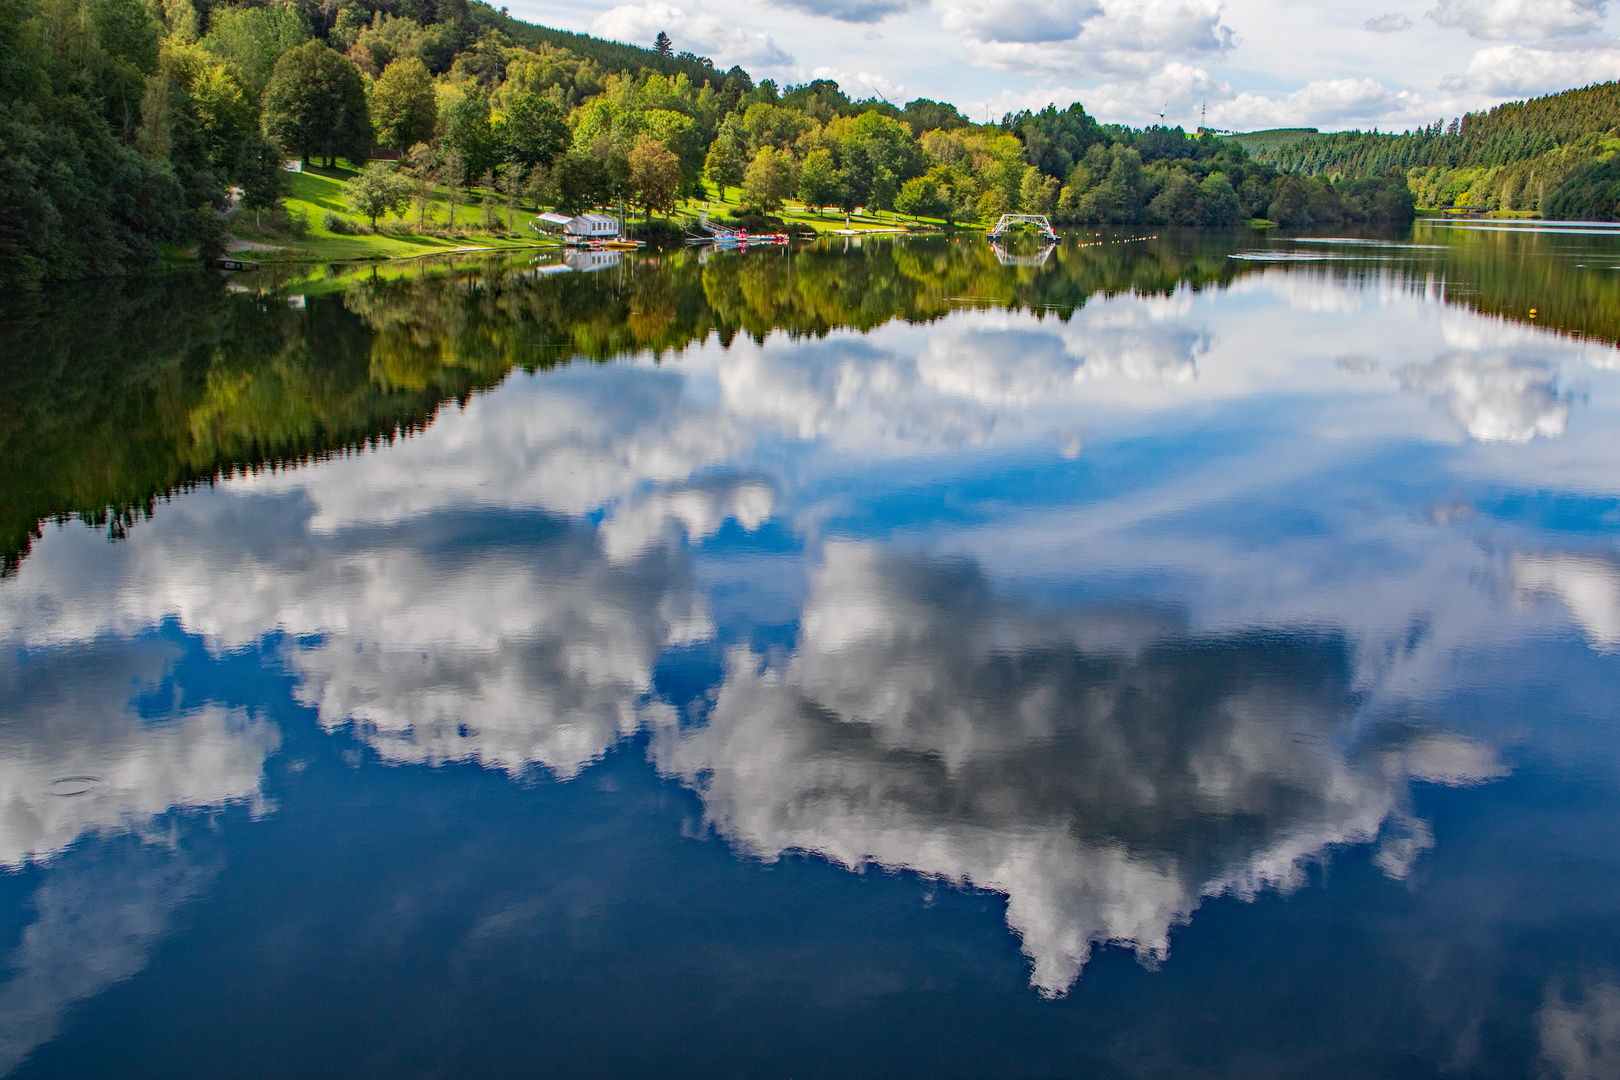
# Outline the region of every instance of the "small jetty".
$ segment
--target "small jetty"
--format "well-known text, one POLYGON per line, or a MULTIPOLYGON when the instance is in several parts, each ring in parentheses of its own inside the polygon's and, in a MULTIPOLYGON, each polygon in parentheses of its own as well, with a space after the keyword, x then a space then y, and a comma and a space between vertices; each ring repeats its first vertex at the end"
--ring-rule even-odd
POLYGON ((751 245, 787 245, 791 238, 787 233, 751 234, 745 229, 737 230, 711 222, 707 213, 702 213, 697 220, 698 233, 687 236, 686 244, 712 245, 718 248, 745 248, 751 245))
POLYGON ((258 262, 227 255, 219 257, 215 261, 216 267, 229 271, 257 271, 261 267, 258 262))
POLYGON ((1031 229, 1039 236, 1050 243, 1058 243, 1059 237, 1046 216, 1030 214, 1003 214, 988 234, 988 239, 995 241, 1003 239, 1013 232, 1031 229))

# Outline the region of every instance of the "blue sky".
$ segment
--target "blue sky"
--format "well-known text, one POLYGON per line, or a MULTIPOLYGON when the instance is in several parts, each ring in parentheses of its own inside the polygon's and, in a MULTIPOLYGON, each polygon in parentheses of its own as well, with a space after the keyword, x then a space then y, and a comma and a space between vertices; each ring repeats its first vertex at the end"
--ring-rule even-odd
POLYGON ((1400 129, 1509 100, 1620 77, 1620 47, 1605 0, 1359 0, 1337 5, 1290 4, 1271 0, 650 0, 517 0, 511 13, 544 24, 647 45, 661 29, 683 48, 785 83, 832 77, 858 96, 878 92, 899 102, 920 96, 953 102, 978 120, 1020 108, 1079 101, 1102 120, 1140 125, 1164 119, 1194 128, 1205 114, 1211 126, 1247 130, 1279 126, 1400 129))

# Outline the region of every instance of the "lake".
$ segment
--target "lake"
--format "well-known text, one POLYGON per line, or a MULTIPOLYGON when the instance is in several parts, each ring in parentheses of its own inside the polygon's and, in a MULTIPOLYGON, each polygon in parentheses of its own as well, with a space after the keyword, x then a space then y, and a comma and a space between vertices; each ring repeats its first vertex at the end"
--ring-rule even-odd
POLYGON ((1404 232, 1305 237, 1092 230, 998 251, 976 236, 847 239, 788 250, 546 253, 88 283, 0 304, 0 906, 0 1072, 21 1077, 685 1076, 1614 1077, 1620 1057, 1620 233, 1596 228, 1425 221, 1404 232))

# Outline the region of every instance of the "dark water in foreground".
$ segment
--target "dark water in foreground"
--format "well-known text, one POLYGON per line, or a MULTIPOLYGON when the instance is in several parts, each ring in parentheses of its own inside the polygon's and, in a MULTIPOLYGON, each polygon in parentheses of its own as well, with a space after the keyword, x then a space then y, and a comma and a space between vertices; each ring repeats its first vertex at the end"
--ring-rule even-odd
POLYGON ((0 1071, 22 1076, 1373 1076, 1620 1076, 1620 236, 1422 227, 1400 238, 1078 237, 1003 265, 981 241, 928 240, 558 266, 553 258, 319 270, 295 278, 105 283, 0 309, 0 556, 0 1071))

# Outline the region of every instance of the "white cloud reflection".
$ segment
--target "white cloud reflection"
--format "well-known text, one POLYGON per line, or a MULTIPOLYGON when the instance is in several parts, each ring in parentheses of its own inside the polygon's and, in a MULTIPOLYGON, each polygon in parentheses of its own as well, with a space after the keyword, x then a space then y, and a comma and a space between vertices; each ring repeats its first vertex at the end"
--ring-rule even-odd
POLYGON ((140 716, 138 694, 157 695, 175 657, 172 645, 99 639, 80 647, 20 655, 13 649, 0 649, 0 866, 11 870, 28 863, 48 867, 29 900, 34 916, 6 961, 7 977, 0 985, 0 1075, 5 1075, 60 1031, 68 1008, 145 969, 152 946, 170 931, 176 906, 203 893, 214 874, 180 851, 177 812, 214 810, 236 803, 260 814, 269 808, 261 787, 265 764, 281 743, 277 727, 243 709, 207 704, 186 708, 160 698, 150 703, 154 717, 140 716), (114 841, 86 850, 86 840, 114 841))
MULTIPOLYGON (((1225 534, 1197 525, 1269 485, 1293 492, 1385 440, 1449 443, 1462 425, 1467 468, 1490 478, 1498 450, 1526 453, 1554 480, 1576 438, 1557 375, 1589 347, 1448 315, 1400 290, 1268 273, 1226 293, 1097 298, 1066 322, 1001 311, 808 341, 700 345, 658 368, 640 361, 518 378, 389 449, 229 483, 176 500, 114 548, 82 529, 51 529, 0 593, 0 636, 11 647, 83 657, 109 636, 137 636, 170 619, 221 652, 280 638, 299 695, 330 729, 348 724, 387 761, 471 761, 516 774, 537 767, 571 778, 628 734, 651 730, 658 766, 701 792, 711 824, 737 846, 766 858, 801 849, 851 867, 872 862, 1002 892, 1042 992, 1063 993, 1098 944, 1117 941, 1155 958, 1204 897, 1295 888, 1334 845, 1378 842, 1377 866, 1402 878, 1435 838, 1407 806, 1410 783, 1473 784, 1505 774, 1495 750, 1479 742, 1428 729, 1366 730, 1349 698, 1372 687, 1396 699, 1474 645, 1510 638, 1502 600, 1473 582, 1493 565, 1472 538, 1394 513, 1374 521, 1325 518, 1330 535, 1225 534), (1131 440, 1180 439, 1226 407, 1253 442, 1212 440, 1162 473, 1148 468, 1082 505, 990 507, 986 524, 938 530, 933 557, 895 555, 880 543, 825 542, 827 505, 849 492, 850 476, 981 445, 1039 456, 1131 440), (734 649, 707 724, 683 728, 654 686, 660 656, 719 634, 690 546, 731 522, 750 530, 778 517, 808 538, 803 553, 772 564, 813 577, 793 650, 769 658, 734 649), (1015 602, 998 589, 1086 581, 1143 582, 1129 606, 1015 602), (1421 624, 1439 644, 1376 655, 1421 624), (1351 348, 1366 363, 1334 366, 1351 348)), ((51 738, 50 711, 12 723, 16 749, 0 770, 0 860, 13 864, 177 807, 252 798, 275 730, 243 714, 208 708, 156 724, 130 726, 125 700, 84 707, 66 682, 40 699, 65 715, 124 717, 110 736, 51 738), (106 781, 103 796, 53 800, 40 784, 92 773, 106 781)), ((1607 562, 1553 553, 1512 562, 1517 590, 1560 595, 1597 645, 1620 640, 1615 569, 1607 562)))
POLYGON ((1472 437, 1484 441, 1527 442, 1538 436, 1556 438, 1565 433, 1571 406, 1557 394, 1557 368, 1541 361, 1520 359, 1510 355, 1447 353, 1426 364, 1405 365, 1396 374, 1403 388, 1429 395, 1446 406, 1472 437))
POLYGON ((1546 553, 1540 554, 1525 553, 1513 556, 1512 567, 1514 583, 1524 596, 1552 595, 1563 602, 1595 646, 1608 651, 1620 647, 1620 560, 1609 554, 1546 553))
POLYGON ((1547 986, 1543 1006, 1534 1018, 1543 1062, 1548 1074, 1561 1080, 1606 1080, 1620 1073, 1620 989, 1609 979, 1594 980, 1570 999, 1566 989, 1555 984, 1547 986))
POLYGON ((137 714, 130 697, 137 688, 160 679, 170 659, 166 647, 97 641, 84 649, 20 659, 13 650, 0 652, 0 866, 12 868, 60 854, 81 837, 121 833, 148 834, 161 816, 176 808, 215 808, 240 801, 264 809, 260 785, 265 761, 280 743, 276 726, 243 710, 207 704, 148 721, 137 714))
POLYGON ((10 976, 0 987, 0 1075, 9 1074, 36 1048, 58 1036, 69 1007, 145 970, 152 947, 173 929, 175 908, 203 894, 214 877, 212 868, 198 865, 178 851, 152 843, 115 848, 91 864, 69 860, 54 868, 31 897, 35 919, 23 929, 19 944, 7 959, 10 976))
MULTIPOLYGON (((701 792, 710 824, 746 851, 771 860, 796 849, 851 867, 875 863, 1005 893, 1008 919, 1033 963, 1032 983, 1045 994, 1063 994, 1099 943, 1122 942, 1146 959, 1166 956, 1171 928, 1187 920, 1204 896, 1297 888, 1331 845, 1372 841, 1393 816, 1403 838, 1414 831, 1401 810, 1408 777, 1457 785, 1504 775, 1494 753, 1480 744, 1429 731, 1357 746, 1343 658, 1330 643, 1306 637, 1290 645, 1241 637, 1187 642, 1162 616, 1130 611, 1044 610, 1000 599, 974 566, 889 555, 870 545, 829 544, 791 657, 769 665, 745 651, 735 652, 707 724, 663 731, 654 743, 658 765, 701 792)), ((1385 871, 1403 876, 1416 853, 1384 859, 1385 871)))

